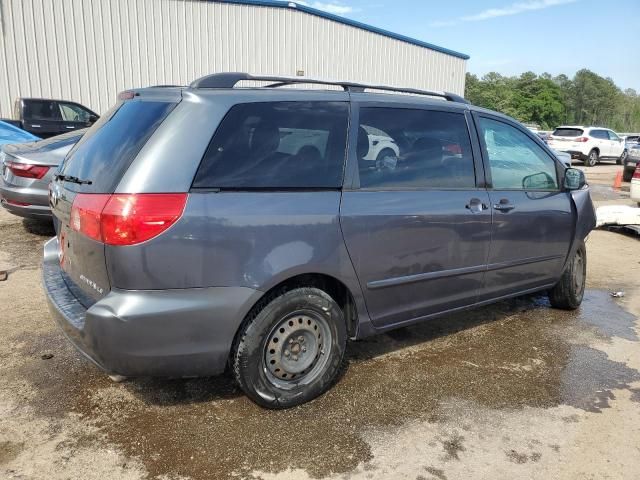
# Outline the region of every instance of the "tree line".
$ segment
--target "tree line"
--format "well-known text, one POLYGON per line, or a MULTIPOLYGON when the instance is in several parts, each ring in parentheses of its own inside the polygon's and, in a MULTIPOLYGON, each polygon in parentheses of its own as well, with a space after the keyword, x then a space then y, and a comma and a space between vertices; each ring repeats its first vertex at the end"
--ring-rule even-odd
POLYGON ((481 77, 468 73, 466 75, 465 97, 474 104, 504 113, 524 123, 538 124, 541 129, 551 130, 561 124, 569 124, 607 127, 619 132, 640 132, 640 97, 634 89, 627 89, 623 91, 617 87, 611 78, 605 78, 587 69, 579 70, 572 79, 563 74, 554 77, 547 73, 539 75, 528 71, 518 76, 504 76, 495 72, 491 72, 481 77))

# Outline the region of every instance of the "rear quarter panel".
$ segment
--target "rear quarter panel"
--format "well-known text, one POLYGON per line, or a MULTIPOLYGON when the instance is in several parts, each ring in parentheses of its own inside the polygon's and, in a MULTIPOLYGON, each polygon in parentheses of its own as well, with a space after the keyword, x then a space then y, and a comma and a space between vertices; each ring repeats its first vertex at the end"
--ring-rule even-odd
POLYGON ((162 235, 140 245, 123 247, 106 246, 106 256, 113 287, 124 289, 167 289, 235 286, 266 291, 292 276, 307 273, 320 273, 339 279, 350 289, 360 313, 366 312, 358 282, 343 241, 338 217, 341 192, 337 191, 298 192, 249 192, 191 193, 183 216, 174 226, 162 235))

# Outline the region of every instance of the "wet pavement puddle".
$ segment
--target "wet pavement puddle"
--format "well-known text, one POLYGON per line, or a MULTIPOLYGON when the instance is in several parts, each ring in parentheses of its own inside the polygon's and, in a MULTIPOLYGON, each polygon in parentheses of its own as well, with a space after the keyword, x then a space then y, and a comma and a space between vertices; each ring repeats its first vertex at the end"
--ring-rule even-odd
MULTIPOLYGON (((638 342, 633 326, 635 319, 604 291, 588 290, 582 307, 576 312, 551 310, 545 297, 529 296, 437 319, 349 345, 347 368, 337 385, 317 401, 286 411, 266 411, 254 405, 240 393, 229 377, 182 380, 135 379, 116 385, 69 347, 57 329, 39 337, 13 339, 23 355, 33 359, 10 373, 9 381, 27 381, 36 391, 28 401, 45 416, 63 416, 73 412, 101 428, 107 439, 129 455, 141 458, 151 477, 163 474, 184 475, 196 479, 244 476, 255 470, 271 472, 300 468, 315 476, 352 471, 359 463, 372 459, 371 449, 361 436, 365 430, 400 426, 409 421, 440 422, 438 405, 446 401, 472 402, 491 409, 547 408, 565 404, 593 413, 607 407, 614 398, 613 389, 629 389, 631 383, 640 380, 640 372, 609 359, 605 353, 588 345, 594 342, 607 342, 611 336, 638 342), (55 355, 45 362, 40 356, 45 349, 55 355)), ((456 445, 450 444, 451 455, 457 455, 456 445)))

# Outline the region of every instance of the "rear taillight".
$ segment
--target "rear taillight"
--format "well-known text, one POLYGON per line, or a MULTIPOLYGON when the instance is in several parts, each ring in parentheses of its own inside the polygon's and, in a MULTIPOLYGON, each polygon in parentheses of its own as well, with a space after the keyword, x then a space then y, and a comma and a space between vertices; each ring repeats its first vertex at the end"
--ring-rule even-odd
POLYGON ((640 180, 640 162, 639 162, 636 167, 632 177, 634 179, 636 179, 640 180))
POLYGON ((20 177, 36 179, 41 179, 48 171, 50 167, 49 166, 26 164, 8 161, 4 163, 10 171, 16 176, 20 177))
POLYGON ((590 139, 587 137, 582 136, 575 139, 574 142, 576 142, 583 143, 588 141, 590 139))
POLYGON ((79 194, 75 197, 72 208, 70 222, 72 229, 81 233, 95 240, 110 245, 122 246, 138 244, 154 237, 166 230, 180 218, 186 205, 187 197, 186 192, 176 194, 79 194))

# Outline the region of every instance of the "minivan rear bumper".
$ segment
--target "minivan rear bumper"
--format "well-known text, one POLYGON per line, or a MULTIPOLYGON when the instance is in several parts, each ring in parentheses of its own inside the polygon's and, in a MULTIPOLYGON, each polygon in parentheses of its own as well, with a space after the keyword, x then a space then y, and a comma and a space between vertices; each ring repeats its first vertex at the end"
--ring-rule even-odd
POLYGON ((112 290, 103 298, 87 309, 76 298, 68 288, 62 276, 58 258, 58 240, 54 237, 44 246, 43 280, 49 306, 54 317, 66 336, 77 349, 106 372, 125 376, 165 376, 178 377, 215 375, 224 371, 235 334, 244 317, 262 294, 260 291, 244 287, 219 287, 165 290, 112 290))

